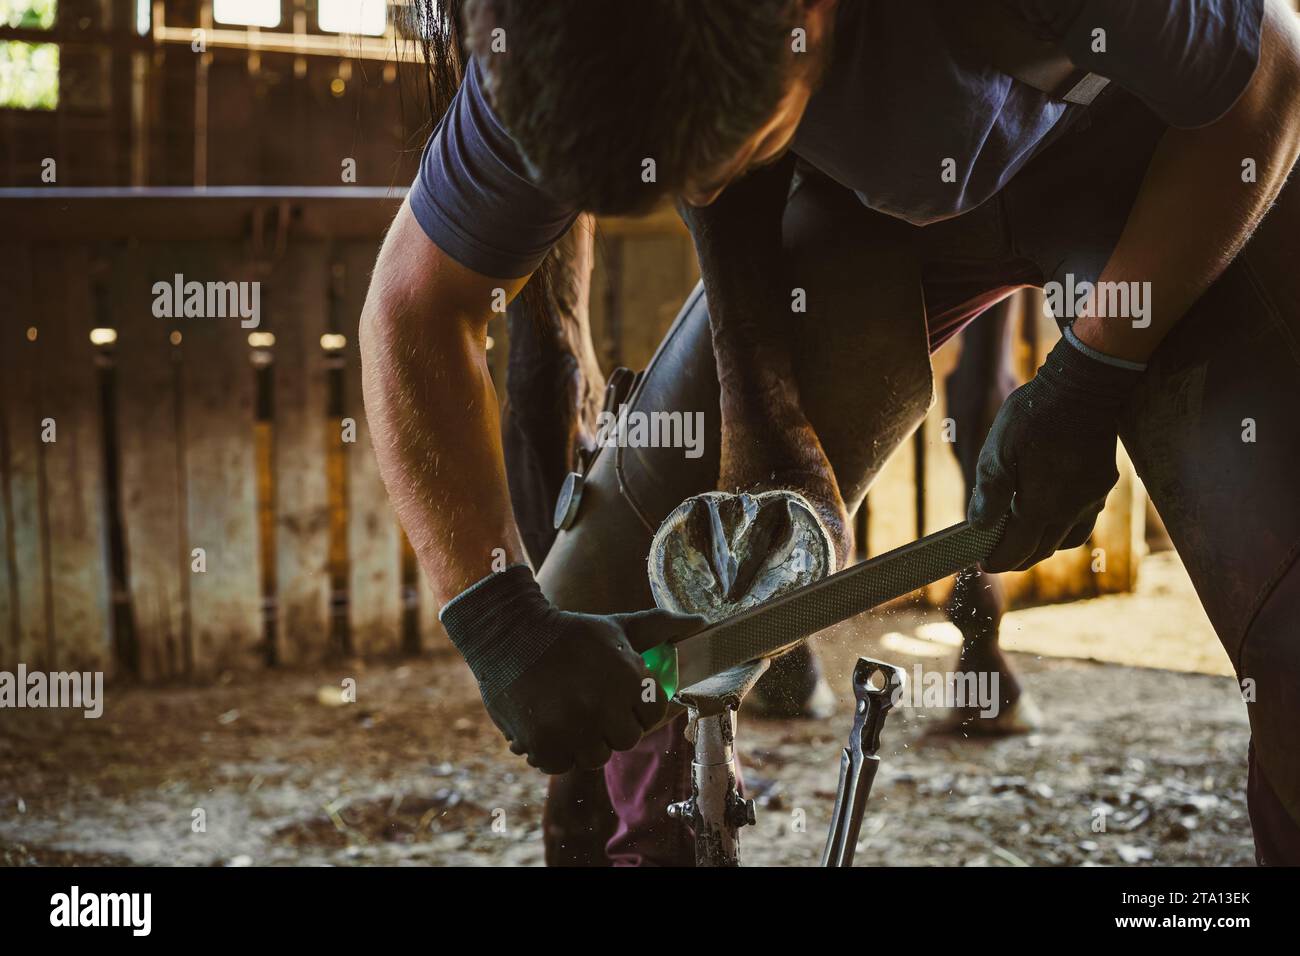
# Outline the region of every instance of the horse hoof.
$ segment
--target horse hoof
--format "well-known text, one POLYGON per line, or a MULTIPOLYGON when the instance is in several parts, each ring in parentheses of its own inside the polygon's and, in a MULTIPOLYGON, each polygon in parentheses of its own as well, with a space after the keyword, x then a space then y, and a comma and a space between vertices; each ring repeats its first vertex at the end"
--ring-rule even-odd
POLYGON ((929 735, 953 735, 994 737, 1027 734, 1041 729, 1043 722, 1042 714, 1033 698, 1023 690, 1016 700, 1003 706, 995 716, 982 716, 980 709, 968 708, 953 708, 939 721, 927 729, 929 735))
MULTIPOLYGON (((699 614, 712 623, 834 573, 836 558, 829 534, 806 498, 791 491, 769 491, 754 494, 711 492, 686 499, 662 524, 653 539, 648 562, 650 584, 657 606, 677 612, 699 614)), ((835 711, 835 694, 824 678, 811 648, 805 643, 776 658, 748 700, 747 712, 768 717, 823 719, 835 711)))
POLYGON ((648 559, 649 581, 657 606, 676 612, 698 614, 713 623, 835 572, 835 555, 829 535, 807 499, 792 491, 767 491, 754 494, 711 492, 688 498, 665 519, 653 538, 648 559))

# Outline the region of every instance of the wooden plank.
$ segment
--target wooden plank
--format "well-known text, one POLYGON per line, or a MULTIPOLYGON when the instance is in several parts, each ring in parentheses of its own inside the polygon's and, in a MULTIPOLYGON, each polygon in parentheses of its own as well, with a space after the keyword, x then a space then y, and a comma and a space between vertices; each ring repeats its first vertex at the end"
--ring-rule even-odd
MULTIPOLYGON (((329 509, 329 547, 330 617, 329 654, 335 657, 344 649, 347 641, 348 622, 345 601, 348 588, 348 532, 347 487, 348 447, 343 440, 345 352, 331 354, 329 365, 329 405, 327 411, 326 462, 329 509)), ((341 315, 345 292, 345 271, 332 245, 326 252, 329 275, 328 300, 330 332, 340 333, 343 328, 341 315)))
POLYGON ((350 642, 353 653, 369 656, 397 653, 401 645, 401 548, 398 524, 379 473, 364 412, 357 328, 378 246, 375 242, 356 242, 335 247, 345 270, 340 323, 346 337, 346 376, 344 392, 345 419, 355 423, 355 441, 347 446, 348 460, 347 481, 349 585, 348 589, 350 642))
MULTIPOLYGON (((8 442, 6 416, 0 412, 0 669, 11 669, 16 663, 17 623, 14 613, 13 597, 14 581, 13 576, 12 537, 9 532, 8 479, 8 442)), ((12 330, 5 326, 0 326, 0 351, 12 345, 12 330)), ((4 404, 6 394, 0 382, 0 406, 4 404)), ((0 276, 0 294, 4 290, 5 280, 0 276)), ((4 249, 0 246, 0 255, 4 255, 4 249)), ((0 362, 0 375, 4 365, 0 362)))
POLYGON ((1117 455, 1117 466, 1120 476, 1117 486, 1111 491, 1088 546, 1097 594, 1130 592, 1136 587, 1139 564, 1146 552, 1145 535, 1146 491, 1121 443, 1117 455))
MULTIPOLYGON (((206 555, 206 572, 192 572, 189 578, 193 672, 198 677, 212 677, 227 669, 254 669, 265 664, 260 588, 253 433, 255 386, 247 339, 249 332, 236 317, 182 319, 182 411, 186 500, 187 555, 202 547, 206 555)), ((257 278, 242 263, 237 244, 212 242, 180 250, 186 281, 252 281, 257 278)))
POLYGON ((46 564, 45 541, 41 532, 42 514, 39 439, 40 420, 39 379, 39 339, 30 342, 26 331, 37 326, 31 276, 31 246, 14 243, 0 247, 0 295, 6 306, 0 326, 0 412, 4 419, 6 465, 3 490, 5 494, 9 604, 10 621, 3 658, 9 666, 23 662, 32 668, 45 668, 50 662, 46 641, 49 626, 44 575, 46 564))
POLYGON ((698 278, 694 265, 694 254, 689 235, 630 235, 622 238, 621 284, 617 293, 621 302, 621 339, 619 351, 622 363, 633 370, 645 368, 698 278))
MULTIPOLYGON (((255 211, 274 209, 283 201, 290 205, 294 236, 301 238, 361 240, 384 234, 400 205, 405 190, 352 185, 335 187, 212 187, 200 193, 180 186, 144 192, 84 191, 45 186, 16 195, 0 190, 0 198, 14 222, 22 222, 24 238, 34 241, 178 241, 243 240, 255 211)), ((169 118, 179 126, 185 122, 172 111, 185 106, 172 100, 167 107, 169 118)), ((193 75, 192 58, 186 50, 189 73, 193 75)))
MULTIPOLYGON (((946 528, 964 519, 969 495, 955 452, 954 440, 965 423, 954 420, 949 424, 950 415, 944 383, 960 358, 961 342, 960 338, 947 344, 932 356, 932 366, 935 383, 935 402, 921 427, 926 449, 924 460, 924 478, 920 485, 919 493, 924 495, 924 533, 929 534, 946 528)), ((925 588, 925 601, 940 606, 951 594, 953 578, 947 578, 925 588)))
POLYGON ((881 469, 867 496, 865 506, 868 510, 868 536, 866 552, 869 558, 916 540, 916 498, 917 490, 915 460, 913 441, 910 435, 895 451, 881 469))
POLYGON ((62 669, 106 671, 111 669, 112 623, 101 436, 101 406, 94 348, 89 337, 97 318, 91 299, 89 257, 84 245, 39 246, 32 260, 41 363, 41 416, 55 422, 54 440, 42 443, 47 544, 49 571, 52 666, 62 669))
POLYGON ((189 620, 187 603, 190 557, 183 535, 183 453, 178 415, 179 352, 169 339, 173 332, 184 333, 184 320, 168 320, 152 315, 152 283, 170 278, 166 247, 152 243, 132 246, 114 268, 109 292, 114 324, 118 331, 116 392, 120 503, 135 646, 140 678, 147 681, 174 679, 188 674, 189 620))
POLYGON ((284 664, 321 662, 329 652, 329 495, 326 458, 327 426, 327 370, 320 337, 327 331, 328 246, 321 243, 297 243, 275 267, 270 283, 273 302, 268 329, 275 334, 273 411, 276 550, 277 659, 284 664))

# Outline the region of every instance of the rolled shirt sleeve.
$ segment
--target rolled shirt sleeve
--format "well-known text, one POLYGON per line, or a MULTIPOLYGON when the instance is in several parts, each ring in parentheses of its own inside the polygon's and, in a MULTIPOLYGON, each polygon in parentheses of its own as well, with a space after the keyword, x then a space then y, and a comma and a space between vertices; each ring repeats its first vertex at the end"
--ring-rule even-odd
POLYGON ((449 108, 426 144, 417 176, 409 195, 410 208, 423 230, 442 251, 471 270, 493 278, 518 278, 532 273, 572 224, 579 211, 551 198, 529 178, 518 148, 492 111, 483 91, 478 62, 471 59, 466 75, 449 108))
POLYGON ((1259 60, 1264 0, 1015 0, 1015 5, 1030 22, 1058 40, 1078 67, 1108 78, 1140 98, 1168 125, 1185 129, 1204 126, 1222 117, 1235 103, 1250 82, 1259 60))

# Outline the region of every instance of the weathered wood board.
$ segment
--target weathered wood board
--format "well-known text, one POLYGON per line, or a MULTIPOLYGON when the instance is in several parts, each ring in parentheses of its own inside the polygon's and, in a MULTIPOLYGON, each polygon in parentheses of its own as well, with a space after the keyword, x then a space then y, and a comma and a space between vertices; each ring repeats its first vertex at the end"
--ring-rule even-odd
POLYGON ((119 452, 120 501, 134 637, 140 677, 148 681, 180 678, 190 673, 188 591, 190 561, 185 539, 179 396, 180 353, 170 340, 174 332, 183 333, 183 321, 155 317, 152 308, 152 282, 164 281, 165 247, 158 243, 135 244, 120 257, 111 274, 111 300, 114 324, 118 332, 116 430, 119 452))
POLYGON ((34 669, 52 663, 47 637, 50 626, 45 586, 46 540, 43 531, 40 448, 39 333, 32 279, 32 245, 8 244, 0 248, 0 278, 4 320, 0 330, 0 412, 4 419, 6 542, 8 558, 9 621, 5 646, 5 662, 13 666, 22 661, 34 669), (36 341, 29 339, 28 329, 36 329, 36 341))
MULTIPOLYGON (((251 331, 237 318, 184 319, 182 326, 182 413, 187 551, 190 561, 189 594, 194 675, 210 678, 227 669, 253 669, 265 665, 253 432, 255 387, 248 337, 251 331), (206 571, 196 571, 196 548, 204 551, 206 571)), ((205 243, 201 249, 178 249, 178 271, 197 281, 258 281, 236 243, 205 243)))
POLYGON ((401 643, 401 551, 399 527, 379 473, 364 410, 357 328, 377 250, 377 243, 359 242, 336 245, 335 253, 344 270, 341 327, 346 338, 346 377, 344 391, 345 420, 354 423, 354 441, 347 445, 348 464, 347 475, 349 587, 349 620, 352 651, 363 656, 397 653, 401 643))
POLYGON ((43 424, 41 441, 44 529, 48 566, 46 580, 51 668, 104 671, 112 665, 110 582, 105 520, 100 390, 91 333, 97 318, 91 297, 90 256, 85 245, 38 244, 31 261, 40 364, 40 414, 43 424))
POLYGON ((268 329, 275 334, 273 377, 273 416, 277 627, 276 660, 286 664, 314 663, 324 659, 329 649, 329 508, 326 457, 328 435, 326 354, 320 341, 328 326, 328 261, 324 242, 291 246, 284 258, 276 263, 268 282, 272 295, 268 329))

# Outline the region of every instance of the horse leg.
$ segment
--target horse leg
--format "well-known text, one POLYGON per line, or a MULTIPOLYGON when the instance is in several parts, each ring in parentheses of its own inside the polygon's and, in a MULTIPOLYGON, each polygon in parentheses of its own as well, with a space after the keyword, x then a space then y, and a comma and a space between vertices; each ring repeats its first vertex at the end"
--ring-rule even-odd
POLYGON ((581 454, 594 448, 597 418, 605 385, 591 339, 589 319, 590 281, 594 257, 593 224, 584 215, 558 244, 547 262, 551 280, 542 319, 529 314, 520 298, 510 305, 507 315, 509 338, 508 370, 502 428, 508 483, 515 515, 531 564, 539 567, 554 540, 553 511, 565 474, 578 468, 581 454))
MULTIPOLYGON (((770 490, 802 496, 787 505, 793 520, 777 524, 796 535, 807 503, 821 520, 838 568, 844 564, 852 548, 851 514, 860 506, 871 483, 887 459, 922 419, 933 397, 919 269, 905 229, 885 217, 863 211, 850 192, 820 177, 807 175, 799 179, 784 210, 782 260, 770 269, 736 261, 745 239, 726 232, 726 224, 699 222, 695 231, 702 264, 712 257, 714 287, 708 294, 729 308, 720 327, 712 328, 716 368, 721 385, 723 443, 717 489, 753 493, 770 490), (758 329, 734 327, 766 312, 772 295, 790 296, 791 290, 803 297, 801 307, 783 322, 784 342, 758 329), (786 276, 790 289, 767 289, 767 274, 786 276), (791 367, 788 380, 771 381, 787 361, 791 367), (773 420, 785 426, 766 431, 773 420)), ((749 711, 782 716, 819 716, 827 711, 834 692, 823 681, 812 646, 804 644, 775 661, 748 701, 749 711)), ((742 603, 799 583, 796 576, 826 565, 817 553, 812 561, 763 571, 751 588, 727 586, 728 598, 742 603)), ((741 550, 764 549, 761 542, 741 542, 741 550)), ((695 501, 696 509, 708 508, 713 495, 695 501)), ((761 531, 767 526, 759 520, 748 526, 761 531)))
MULTIPOLYGON (((997 677, 998 709, 993 717, 980 717, 985 711, 977 704, 956 708, 935 731, 995 735, 1022 733, 1035 729, 1041 719, 1036 706, 1024 691, 998 643, 1000 621, 1005 608, 1004 594, 998 576, 975 569, 959 574, 944 612, 963 635, 956 668, 961 673, 989 674, 997 677)), ((963 330, 959 362, 944 384, 949 414, 957 424, 955 450, 968 490, 974 486, 979 453, 997 412, 1016 384, 1010 365, 1011 300, 1004 300, 963 330)))

